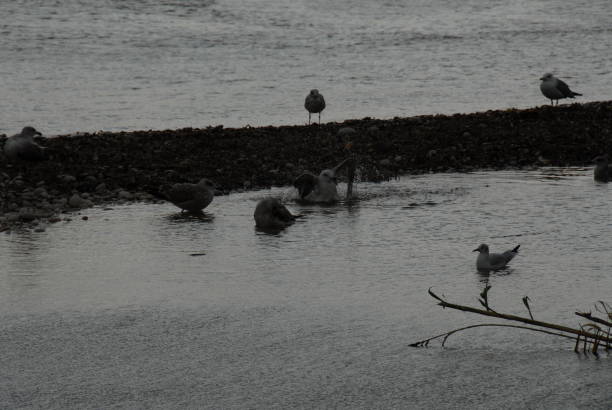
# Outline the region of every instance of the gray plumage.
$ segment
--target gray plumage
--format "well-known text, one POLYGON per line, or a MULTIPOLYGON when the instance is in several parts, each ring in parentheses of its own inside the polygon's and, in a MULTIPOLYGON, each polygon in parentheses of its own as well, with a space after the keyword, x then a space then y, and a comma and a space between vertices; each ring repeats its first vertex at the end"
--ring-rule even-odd
POLYGON ((479 253, 476 263, 477 269, 480 271, 486 272, 503 268, 518 254, 519 245, 512 249, 499 254, 495 253, 489 253, 489 247, 485 244, 481 244, 478 248, 474 249, 474 252, 478 251, 479 253))
POLYGON ((540 78, 541 81, 540 88, 544 96, 551 100, 551 105, 553 104, 553 100, 556 100, 558 105, 558 99, 570 98, 574 98, 576 96, 581 96, 582 94, 572 91, 566 83, 559 79, 555 77, 550 73, 546 73, 543 77, 540 78))
POLYGON ((277 198, 265 198, 258 202, 254 212, 254 217, 257 228, 268 229, 282 229, 292 224, 296 218, 277 198))
POLYGON ((6 141, 4 147, 5 156, 10 160, 14 161, 18 160, 33 161, 40 161, 45 159, 44 147, 42 147, 33 140, 34 136, 41 136, 42 134, 32 127, 28 126, 23 128, 21 132, 10 137, 6 141))
POLYGON ((612 174, 612 170, 609 164, 609 159, 607 155, 601 155, 594 158, 595 165, 594 172, 594 180, 600 182, 609 182, 612 174))
POLYGON ((309 114, 309 119, 308 124, 312 123, 311 122, 311 114, 315 113, 319 113, 319 125, 320 121, 321 113, 326 107, 325 101, 323 95, 319 93, 318 89, 312 89, 306 98, 304 106, 308 110, 309 114))
POLYGON ((164 196, 175 205, 185 211, 196 214, 201 213, 203 209, 207 207, 212 201, 214 197, 214 183, 206 178, 202 178, 197 184, 187 183, 183 183, 175 184, 169 188, 163 191, 164 196))
POLYGON ((294 185, 298 190, 300 199, 310 202, 328 203, 335 202, 340 200, 337 190, 337 174, 340 169, 350 163, 351 158, 347 158, 332 169, 325 169, 317 176, 307 171, 303 173, 294 180, 294 185))

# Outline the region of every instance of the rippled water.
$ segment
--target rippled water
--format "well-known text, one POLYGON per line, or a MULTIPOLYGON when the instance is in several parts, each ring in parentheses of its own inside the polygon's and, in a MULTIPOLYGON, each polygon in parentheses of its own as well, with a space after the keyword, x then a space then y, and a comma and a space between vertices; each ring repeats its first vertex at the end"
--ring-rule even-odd
POLYGON ((478 294, 488 282, 492 305, 497 311, 526 315, 521 298, 528 294, 535 318, 576 327, 575 311, 591 310, 593 302, 610 299, 612 237, 610 233, 610 185, 593 183, 591 169, 547 169, 415 176, 380 184, 360 183, 355 187, 359 200, 328 207, 299 205, 291 200, 295 192, 286 188, 216 197, 204 219, 181 217, 171 205, 120 205, 83 211, 90 219, 52 225, 44 232, 16 232, 0 235, 0 407, 7 408, 424 408, 606 408, 612 403, 610 358, 605 353, 598 358, 573 354, 573 342, 530 332, 500 328, 477 329, 451 336, 445 349, 434 343, 427 349, 414 349, 407 344, 460 326, 495 321, 439 308, 427 293, 429 287, 454 302, 476 306, 478 294), (294 212, 306 215, 277 236, 255 231, 252 216, 256 201, 268 195, 280 196, 294 212), (495 251, 521 244, 521 252, 508 269, 488 276, 476 273, 474 248, 483 241, 495 251))
POLYGON ((17 0, 0 2, 0 70, 2 91, 0 133, 13 134, 27 122, 46 134, 106 130, 162 129, 222 124, 229 126, 283 124, 302 124, 308 120, 303 101, 310 88, 318 88, 327 98, 323 121, 339 121, 367 116, 386 118, 419 114, 470 112, 496 108, 527 107, 549 103, 539 92, 539 76, 551 70, 584 95, 579 101, 610 99, 609 85, 612 81, 609 58, 612 42, 612 8, 608 0, 538 0, 534 1, 470 0, 353 1, 209 0, 172 1, 148 0, 83 0, 53 1, 17 0))

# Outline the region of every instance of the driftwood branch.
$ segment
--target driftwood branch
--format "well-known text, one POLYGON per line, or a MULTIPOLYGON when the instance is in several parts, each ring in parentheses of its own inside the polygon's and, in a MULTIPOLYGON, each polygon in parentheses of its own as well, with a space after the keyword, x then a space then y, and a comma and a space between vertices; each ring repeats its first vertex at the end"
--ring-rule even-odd
POLYGON ((528 330, 541 332, 553 335, 572 339, 576 338, 575 351, 578 352, 581 340, 583 343, 583 351, 587 352, 587 345, 591 345, 591 351, 596 354, 598 348, 601 343, 605 343, 606 349, 610 348, 612 340, 610 336, 610 327, 612 323, 592 316, 590 313, 584 313, 576 312, 577 315, 587 318, 595 322, 608 326, 608 331, 604 332, 598 324, 590 323, 582 326, 578 329, 552 323, 534 320, 529 306, 527 297, 523 298, 523 302, 529 311, 530 318, 496 312, 490 308, 488 294, 491 287, 487 286, 480 295, 479 301, 486 309, 482 309, 451 303, 434 293, 431 288, 427 291, 432 297, 439 301, 438 305, 444 307, 506 320, 521 322, 535 327, 531 327, 515 325, 491 324, 482 324, 467 326, 411 344, 410 346, 418 347, 427 346, 429 342, 436 339, 443 338, 442 344, 443 346, 449 336, 457 332, 476 327, 492 326, 520 328, 528 330), (551 329, 557 332, 555 332, 543 329, 551 329))
POLYGON ((534 328, 525 326, 505 324, 488 323, 486 324, 479 324, 471 325, 460 328, 420 341, 411 344, 408 346, 415 347, 423 347, 428 346, 429 342, 443 337, 442 345, 443 347, 449 336, 455 333, 465 330, 478 327, 507 327, 514 328, 523 329, 540 332, 570 339, 574 339, 573 337, 562 333, 557 333, 541 329, 534 328))

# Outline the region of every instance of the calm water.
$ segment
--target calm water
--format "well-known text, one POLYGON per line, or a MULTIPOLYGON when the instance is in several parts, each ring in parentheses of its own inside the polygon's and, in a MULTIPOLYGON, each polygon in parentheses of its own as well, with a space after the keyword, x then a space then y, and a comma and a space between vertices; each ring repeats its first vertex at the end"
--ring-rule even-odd
POLYGON ((539 93, 539 76, 551 70, 584 95, 579 101, 610 99, 612 32, 612 5, 609 0, 465 0, 400 0, 374 1, 192 0, 184 1, 140 0, 17 0, 0 2, 0 133, 12 134, 28 123, 47 134, 107 130, 161 129, 222 124, 229 126, 305 123, 307 116, 302 104, 309 89, 318 88, 329 103, 322 120, 333 121, 370 116, 382 118, 420 114, 470 112, 498 108, 535 106, 549 102, 539 93))
POLYGON ((0 404, 2 408, 455 408, 608 408, 612 403, 612 363, 605 353, 599 359, 573 354, 571 341, 519 330, 477 329, 452 336, 445 349, 435 343, 428 349, 413 349, 407 344, 453 328, 492 320, 439 308, 427 294, 429 286, 452 301, 477 306, 477 295, 488 282, 492 304, 497 311, 527 315, 520 299, 528 294, 536 319, 576 326, 575 310, 591 310, 593 301, 609 300, 612 284, 611 185, 593 183, 591 169, 547 169, 540 170, 423 175, 380 184, 357 183, 357 202, 328 207, 297 205, 291 188, 236 194, 214 198, 205 219, 181 218, 171 205, 123 205, 85 210, 89 220, 55 224, 42 233, 18 232, 0 235, 0 404), (252 214, 258 198, 277 195, 304 218, 277 236, 255 231, 252 214), (476 273, 474 248, 483 241, 499 251, 521 244, 521 253, 506 270, 487 276, 476 273))

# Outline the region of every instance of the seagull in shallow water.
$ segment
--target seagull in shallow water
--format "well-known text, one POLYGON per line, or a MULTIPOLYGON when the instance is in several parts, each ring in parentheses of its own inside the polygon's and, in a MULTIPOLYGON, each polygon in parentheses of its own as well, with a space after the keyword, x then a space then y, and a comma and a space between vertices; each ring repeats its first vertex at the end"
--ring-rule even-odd
POLYGON ((310 125, 311 121, 311 114, 315 113, 319 113, 319 125, 320 121, 321 113, 326 106, 325 101, 323 95, 319 93, 318 89, 312 89, 306 98, 304 106, 308 110, 309 114, 309 120, 308 124, 310 125))
POLYGON ((292 224, 296 218, 277 198, 266 198, 259 201, 254 212, 254 219, 258 228, 267 229, 282 229, 292 224))
POLYGON ((503 268, 518 254, 519 245, 512 249, 499 254, 493 253, 489 253, 489 247, 485 244, 481 244, 479 247, 473 250, 474 252, 478 251, 479 253, 476 263, 477 269, 480 271, 486 272, 503 268))
POLYGON ((20 133, 12 136, 7 139, 4 146, 4 153, 9 160, 41 161, 45 159, 44 148, 36 143, 33 138, 35 136, 41 136, 42 134, 34 128, 30 126, 25 126, 20 133))
POLYGON ((351 158, 347 158, 335 167, 330 169, 325 169, 317 176, 309 172, 305 172, 296 178, 293 185, 298 189, 300 199, 309 202, 328 203, 335 202, 340 200, 337 190, 337 172, 348 163, 351 158))
POLYGON ((601 155, 594 158, 593 160, 596 164, 594 170, 594 180, 600 182, 609 182, 610 178, 612 174, 612 169, 610 169, 609 160, 608 155, 601 155))
POLYGON ((163 191, 164 196, 175 205, 185 211, 195 214, 200 214, 212 201, 214 197, 214 192, 215 186, 213 182, 203 177, 197 184, 187 183, 181 183, 175 184, 163 191))
POLYGON ((581 96, 582 94, 571 91, 569 87, 566 83, 559 79, 555 77, 550 73, 546 73, 541 79, 540 89, 544 96, 551 100, 551 105, 554 105, 552 100, 556 100, 558 106, 558 100, 565 98, 572 98, 572 99, 576 96, 581 96))

